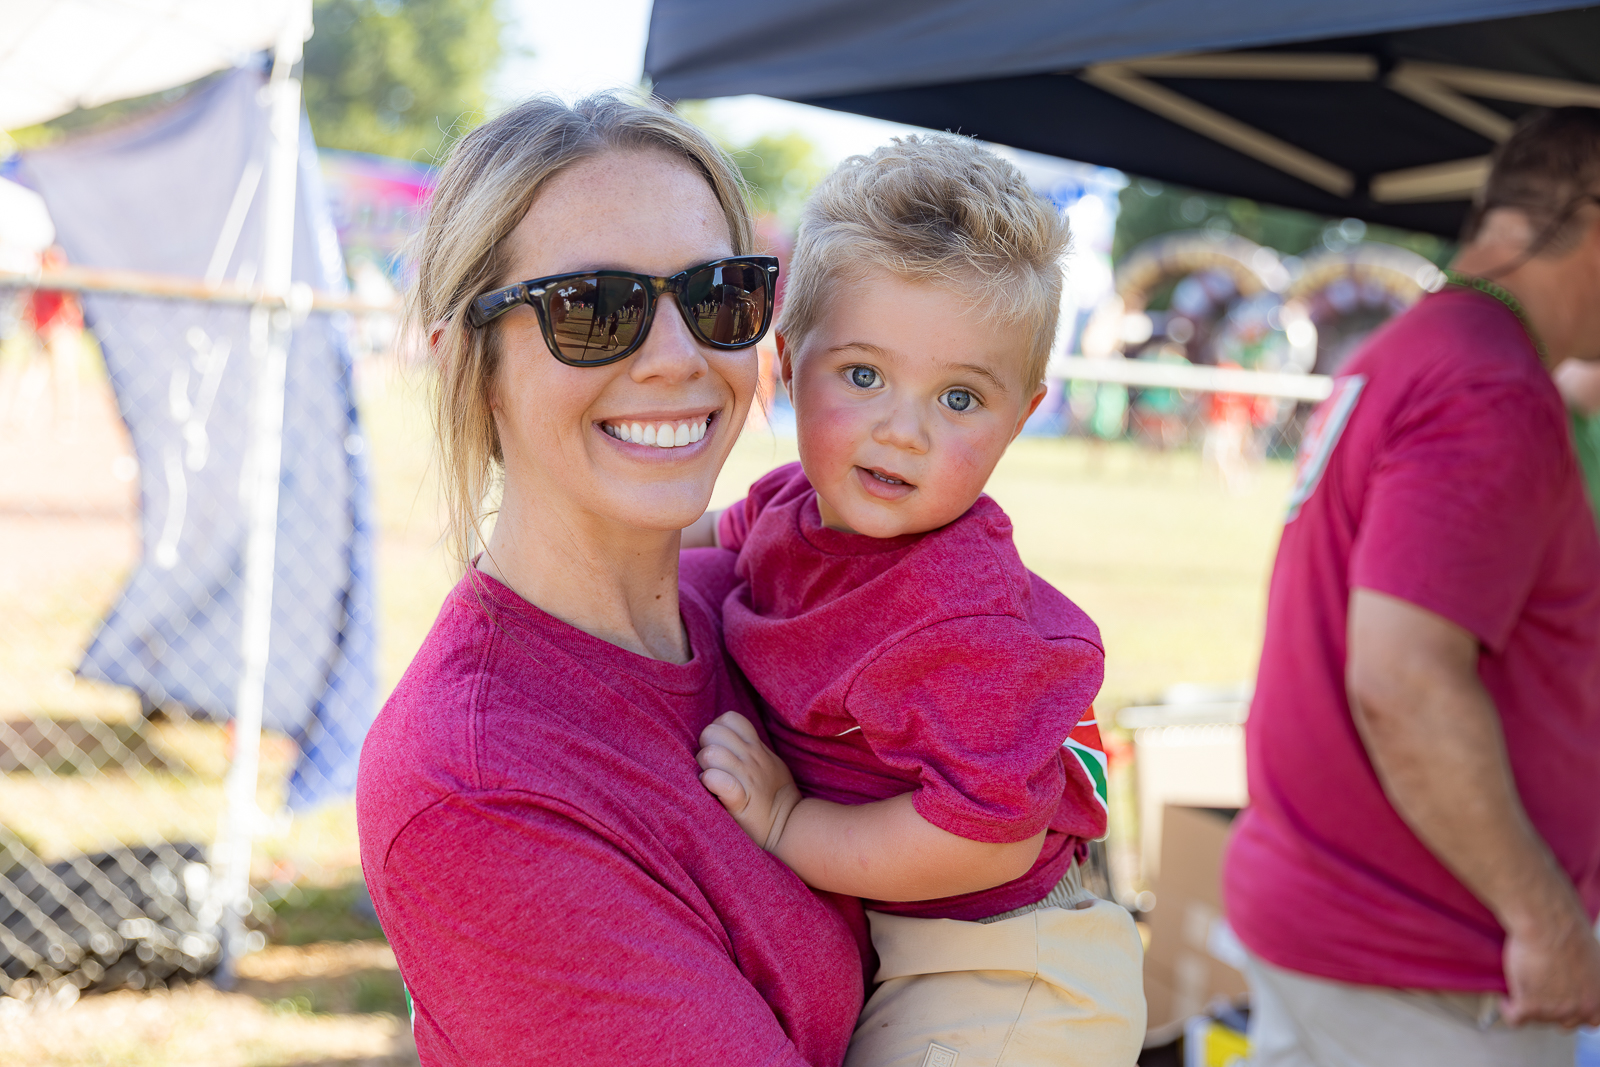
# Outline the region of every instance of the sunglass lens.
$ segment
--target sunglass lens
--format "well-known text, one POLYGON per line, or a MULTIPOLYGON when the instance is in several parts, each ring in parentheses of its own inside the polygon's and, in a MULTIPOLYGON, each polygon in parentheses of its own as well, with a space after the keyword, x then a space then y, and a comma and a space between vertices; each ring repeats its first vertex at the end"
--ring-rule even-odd
POLYGON ((562 283, 549 294, 550 323, 563 359, 572 363, 602 362, 613 358, 630 347, 642 327, 647 304, 645 289, 632 279, 603 277, 576 278, 562 283))
POLYGON ((756 265, 735 263, 709 267, 689 275, 681 298, 699 334, 712 343, 731 346, 747 345, 761 334, 766 314, 766 285, 764 268, 756 265))

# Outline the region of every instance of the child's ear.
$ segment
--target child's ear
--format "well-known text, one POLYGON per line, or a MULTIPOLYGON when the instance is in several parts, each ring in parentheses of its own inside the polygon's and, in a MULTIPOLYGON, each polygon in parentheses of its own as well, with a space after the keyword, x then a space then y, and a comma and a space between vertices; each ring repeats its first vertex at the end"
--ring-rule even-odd
POLYGON ((793 400, 792 379, 793 371, 792 352, 783 331, 775 331, 774 335, 778 358, 780 380, 792 406, 793 400))
POLYGON ((1014 429, 1011 440, 1015 440, 1024 427, 1027 421, 1037 409, 1048 393, 1048 387, 1046 383, 1040 382, 1036 391, 1029 402, 1025 405, 1014 429))

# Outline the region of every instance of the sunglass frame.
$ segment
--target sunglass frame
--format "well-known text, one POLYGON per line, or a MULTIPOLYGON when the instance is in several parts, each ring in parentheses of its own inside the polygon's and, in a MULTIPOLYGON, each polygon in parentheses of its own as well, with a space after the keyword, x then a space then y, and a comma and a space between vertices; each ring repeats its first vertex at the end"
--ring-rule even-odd
POLYGON ((659 296, 670 294, 691 333, 701 342, 717 350, 731 351, 749 348, 759 343, 772 326, 779 261, 773 256, 752 255, 725 257, 692 266, 671 276, 655 276, 619 270, 580 271, 551 275, 519 282, 480 295, 469 304, 465 317, 469 326, 480 329, 516 307, 526 303, 535 310, 546 345, 557 360, 573 367, 599 367, 623 360, 637 351, 650 332, 659 296), (623 350, 598 360, 572 359, 563 354, 554 332, 549 305, 551 292, 562 283, 584 278, 598 279, 607 277, 628 279, 640 284, 645 296, 645 309, 636 335, 623 350), (761 325, 751 340, 735 344, 720 343, 705 336, 682 299, 683 289, 691 274, 737 264, 758 267, 765 291, 761 325))

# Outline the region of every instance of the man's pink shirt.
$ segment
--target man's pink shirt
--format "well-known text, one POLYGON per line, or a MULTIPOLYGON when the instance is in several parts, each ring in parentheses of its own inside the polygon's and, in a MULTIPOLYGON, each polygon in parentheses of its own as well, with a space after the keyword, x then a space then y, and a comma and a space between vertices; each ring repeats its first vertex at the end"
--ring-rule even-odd
POLYGON ((768 724, 775 745, 806 794, 844 804, 860 804, 912 792, 917 813, 938 828, 978 842, 1010 843, 1050 830, 1036 865, 1023 877, 979 893, 912 903, 868 902, 870 908, 907 915, 976 920, 1036 902, 1060 880, 1081 843, 1105 833, 1105 812, 1085 771, 1061 746, 1091 705, 1104 677, 1099 629, 1080 609, 1024 567, 1014 548, 1010 521, 987 495, 953 523, 925 534, 879 539, 824 528, 815 493, 798 462, 778 468, 755 483, 745 501, 724 511, 718 530, 722 547, 738 552, 738 584, 722 605, 728 650, 771 709, 768 724))
POLYGON ((1592 917, 1600 905, 1600 543, 1585 498, 1561 400, 1516 317, 1497 301, 1472 292, 1452 291, 1430 297, 1385 327, 1343 370, 1303 457, 1298 509, 1284 529, 1270 588, 1264 652, 1246 733, 1251 806, 1241 817, 1226 860, 1225 891, 1229 921, 1248 948, 1279 967, 1350 983, 1440 990, 1503 991, 1502 929, 1488 909, 1424 846, 1391 807, 1356 731, 1344 688, 1348 602, 1353 587, 1384 593, 1433 612, 1474 634, 1482 645, 1477 672, 1499 711, 1514 781, 1531 821, 1575 883, 1592 917))
POLYGON ((687 553, 681 607, 694 658, 681 665, 638 656, 562 623, 480 573, 451 592, 429 636, 369 734, 361 762, 358 804, 364 872, 415 1005, 414 1031, 423 1064, 643 1067, 720 1064, 834 1067, 841 1062, 863 999, 863 953, 869 953, 859 901, 813 893, 790 871, 751 842, 698 780, 698 733, 719 714, 733 709, 756 718, 748 690, 727 665, 713 611, 694 588, 698 577, 720 596, 732 582, 727 553, 687 553))

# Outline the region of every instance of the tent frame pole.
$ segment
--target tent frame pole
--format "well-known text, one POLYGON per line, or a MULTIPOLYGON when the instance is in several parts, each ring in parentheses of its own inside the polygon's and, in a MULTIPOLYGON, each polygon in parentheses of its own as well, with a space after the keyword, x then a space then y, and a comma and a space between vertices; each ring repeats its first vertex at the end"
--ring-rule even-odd
POLYGON ((249 945, 244 923, 251 911, 249 891, 252 843, 266 821, 257 801, 261 736, 269 664, 287 360, 296 312, 309 310, 309 290, 298 295, 292 283, 297 172, 300 152, 301 83, 295 72, 311 27, 311 0, 294 0, 278 39, 270 81, 270 147, 265 169, 264 251, 261 273, 261 299, 252 307, 250 323, 252 366, 256 373, 246 473, 248 520, 244 559, 241 641, 242 665, 234 717, 234 753, 224 784, 222 823, 213 855, 216 906, 208 910, 219 935, 221 955, 216 982, 226 989, 234 983, 236 961, 249 945))

